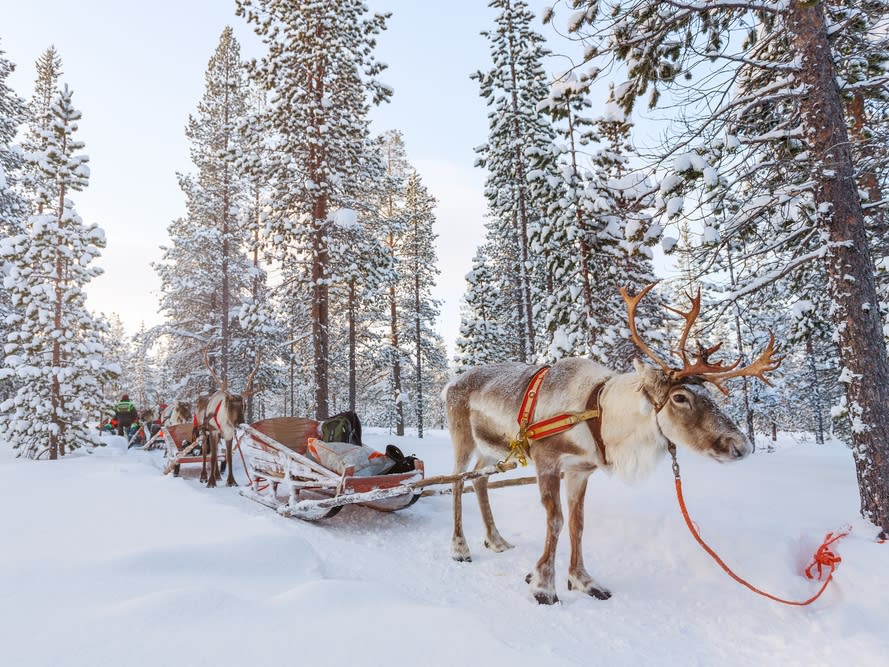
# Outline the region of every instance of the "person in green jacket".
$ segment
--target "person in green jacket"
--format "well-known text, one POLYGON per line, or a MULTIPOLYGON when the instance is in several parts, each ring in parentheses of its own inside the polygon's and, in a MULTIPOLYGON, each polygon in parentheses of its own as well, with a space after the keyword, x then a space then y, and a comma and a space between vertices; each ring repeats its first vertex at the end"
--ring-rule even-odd
POLYGON ((135 405, 129 398, 128 394, 123 394, 120 400, 115 403, 113 407, 116 424, 117 434, 123 436, 128 436, 130 427, 138 420, 138 414, 135 405))

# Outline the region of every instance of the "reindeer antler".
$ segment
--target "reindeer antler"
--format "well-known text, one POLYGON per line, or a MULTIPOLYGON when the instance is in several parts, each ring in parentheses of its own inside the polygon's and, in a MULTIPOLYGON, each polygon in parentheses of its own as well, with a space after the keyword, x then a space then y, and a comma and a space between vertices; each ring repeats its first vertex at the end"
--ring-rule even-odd
MULTIPOLYGON (((767 385, 772 386, 771 382, 765 377, 765 373, 776 370, 782 363, 784 356, 773 356, 775 352, 775 338, 771 331, 768 345, 753 362, 741 368, 736 368, 740 362, 740 358, 732 365, 720 368, 720 364, 708 365, 712 370, 698 373, 699 377, 713 384, 724 394, 729 393, 722 383, 724 380, 736 377, 756 377, 767 385)), ((706 361, 706 355, 703 360, 706 361)))
POLYGON ((204 347, 202 350, 202 354, 204 362, 212 378, 218 387, 223 391, 227 391, 227 383, 220 380, 213 369, 209 361, 208 348, 204 347))
POLYGON ((635 297, 630 297, 625 288, 620 288, 620 292, 627 305, 632 340, 644 353, 652 359, 667 373, 671 380, 678 380, 688 377, 695 377, 713 384, 724 394, 729 394, 728 390, 723 384, 724 380, 736 377, 756 377, 768 385, 772 384, 763 374, 777 369, 783 360, 783 356, 774 357, 774 334, 770 332, 770 343, 753 362, 741 368, 737 368, 741 361, 740 357, 732 363, 714 362, 709 361, 709 356, 721 348, 722 343, 706 348, 698 341, 698 351, 693 362, 689 360, 686 348, 687 338, 700 312, 700 287, 695 296, 686 294, 691 303, 691 310, 683 311, 667 306, 668 310, 678 314, 685 320, 685 326, 680 337, 677 353, 683 364, 682 369, 673 369, 654 353, 640 338, 635 326, 636 307, 643 297, 654 287, 655 283, 650 283, 635 297))
POLYGON ((254 393, 253 384, 255 376, 259 369, 262 355, 261 352, 257 352, 254 366, 247 378, 245 388, 241 393, 244 398, 254 393))
POLYGON ((631 338, 638 348, 657 364, 668 374, 672 373, 672 369, 663 359, 653 352, 641 338, 638 333, 635 322, 636 312, 636 308, 640 302, 657 283, 651 283, 641 290, 637 296, 631 297, 626 288, 620 286, 619 291, 624 300, 627 305, 628 313, 628 323, 631 334, 631 338))
POLYGON ((688 366, 686 347, 687 338, 692 328, 700 313, 700 305, 701 301, 700 294, 700 286, 695 297, 688 293, 685 294, 691 303, 691 309, 687 312, 676 309, 669 306, 664 306, 669 310, 681 316, 686 322, 683 332, 681 334, 677 352, 684 366, 688 366))

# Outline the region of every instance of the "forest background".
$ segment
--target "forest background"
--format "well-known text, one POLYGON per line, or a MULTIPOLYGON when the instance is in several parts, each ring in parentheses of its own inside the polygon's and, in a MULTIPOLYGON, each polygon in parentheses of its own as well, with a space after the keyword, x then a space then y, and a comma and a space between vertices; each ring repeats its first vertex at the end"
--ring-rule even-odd
MULTIPOLYGON (((694 331, 702 364, 717 348, 746 364, 775 335, 786 358, 773 390, 745 381, 726 406, 749 431, 781 428, 845 434, 856 458, 865 512, 889 525, 887 384, 884 321, 887 39, 885 2, 742 2, 726 7, 679 1, 666 7, 644 0, 626 6, 568 0, 542 12, 543 21, 567 35, 555 52, 569 55, 561 68, 552 67, 539 19, 522 0, 492 0, 493 20, 480 20, 485 51, 468 72, 487 111, 487 132, 473 152, 484 175, 485 210, 474 222, 484 233, 472 247, 453 368, 509 359, 534 363, 582 354, 624 371, 634 356, 618 286, 636 290, 665 274, 654 262, 658 248, 672 255, 677 275, 658 290, 660 302, 679 307, 692 285, 702 285, 707 312, 694 331)), ((437 324, 442 303, 433 294, 442 268, 454 273, 432 242, 440 232, 436 196, 409 155, 403 130, 372 127, 373 108, 393 98, 381 52, 388 20, 357 2, 238 0, 235 11, 266 50, 244 68, 241 42, 231 27, 222 28, 205 71, 204 93, 187 114, 185 135, 190 164, 175 173, 185 213, 166 222, 169 241, 151 265, 162 283, 153 309, 165 317, 128 340, 119 316, 93 313, 85 301, 107 233, 70 196, 88 189, 91 171, 81 142, 86 125, 65 76, 64 55, 53 45, 38 55, 34 94, 27 105, 8 88, 4 94, 4 238, 6 318, 4 434, 17 448, 36 456, 48 434, 50 457, 91 439, 82 417, 127 387, 144 406, 256 377, 248 418, 280 413, 325 416, 343 409, 357 409, 369 423, 402 432, 444 422, 438 395, 449 374, 449 352, 437 324), (47 401, 53 418, 35 426, 28 415, 47 401), (14 148, 17 124, 25 124, 23 152, 14 148)), ((665 315, 655 300, 642 315, 644 334, 666 348, 682 319, 665 315)), ((125 64, 130 31, 102 28, 124 48, 95 50, 105 63, 125 64)), ((117 112, 119 146, 153 125, 117 112)), ((163 106, 145 89, 120 98, 152 110, 163 106)), ((152 196, 125 188, 126 218, 152 196)), ((434 123, 437 137, 449 137, 451 122, 434 123)), ((151 182, 118 166, 132 184, 151 182)), ((415 33, 434 18, 426 15, 410 25, 415 33)), ((444 61, 463 44, 450 39, 444 61)), ((130 263, 135 249, 112 254, 130 263)), ((3 60, 4 87, 14 63, 3 60)), ((108 81, 138 78, 121 70, 108 81)))

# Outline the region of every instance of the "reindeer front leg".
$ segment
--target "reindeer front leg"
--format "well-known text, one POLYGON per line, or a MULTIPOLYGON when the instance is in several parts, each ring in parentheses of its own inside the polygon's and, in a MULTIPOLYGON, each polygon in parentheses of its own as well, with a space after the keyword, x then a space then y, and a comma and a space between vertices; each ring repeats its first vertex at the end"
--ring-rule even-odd
POLYGON ((567 471, 565 475, 566 492, 568 507, 568 518, 571 553, 568 574, 568 586, 569 590, 577 589, 599 599, 605 600, 611 597, 611 593, 595 581, 585 570, 582 551, 582 539, 584 523, 584 508, 585 494, 589 475, 589 471, 567 471))
POLYGON ((555 558, 558 539, 563 523, 563 518, 560 499, 560 473, 557 465, 544 466, 542 462, 537 462, 538 470, 537 475, 541 501, 547 513, 547 533, 543 553, 536 565, 534 572, 527 576, 526 580, 531 586, 532 595, 541 604, 553 604, 559 601, 555 589, 554 578, 555 558))
POLYGON ((233 437, 226 440, 226 463, 228 468, 228 472, 226 485, 229 487, 237 486, 237 484, 233 474, 233 443, 234 437, 233 437))

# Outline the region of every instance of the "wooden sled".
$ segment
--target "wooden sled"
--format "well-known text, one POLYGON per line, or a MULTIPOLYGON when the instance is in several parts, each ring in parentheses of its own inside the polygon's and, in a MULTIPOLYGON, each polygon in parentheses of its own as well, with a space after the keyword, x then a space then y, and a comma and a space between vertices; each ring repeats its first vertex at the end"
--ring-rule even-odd
MULTIPOLYGON (((192 441, 194 424, 186 421, 186 423, 165 426, 161 431, 165 450, 165 457, 166 463, 163 473, 167 474, 173 472, 174 476, 179 476, 180 466, 186 464, 202 464, 201 446, 203 441, 203 436, 199 436, 196 440, 192 441)), ((220 474, 225 473, 225 455, 222 451, 220 469, 220 474)), ((210 459, 209 454, 207 458, 208 466, 210 459)), ((220 460, 219 453, 216 460, 220 460)))
POLYGON ((422 491, 412 485, 424 478, 423 461, 415 461, 415 469, 409 472, 366 476, 356 476, 354 467, 349 467, 341 474, 331 471, 307 456, 307 440, 318 435, 318 423, 314 420, 292 417, 279 417, 241 426, 239 444, 245 459, 250 485, 241 490, 242 495, 274 509, 283 516, 290 516, 312 521, 334 516, 346 504, 360 504, 381 511, 395 511, 415 503, 422 491))
MULTIPOLYGON (((241 494, 273 509, 283 516, 312 521, 332 517, 348 504, 358 504, 382 511, 395 511, 410 506, 422 496, 449 492, 451 484, 459 479, 468 480, 510 470, 516 467, 516 463, 502 463, 460 474, 424 478, 423 461, 415 460, 415 469, 410 472, 357 477, 353 468, 347 468, 342 475, 328 469, 307 456, 307 446, 309 438, 318 436, 318 421, 293 417, 278 417, 239 427, 238 443, 244 456, 250 485, 241 489, 241 494)), ((512 482, 527 483, 535 478, 512 482)))

